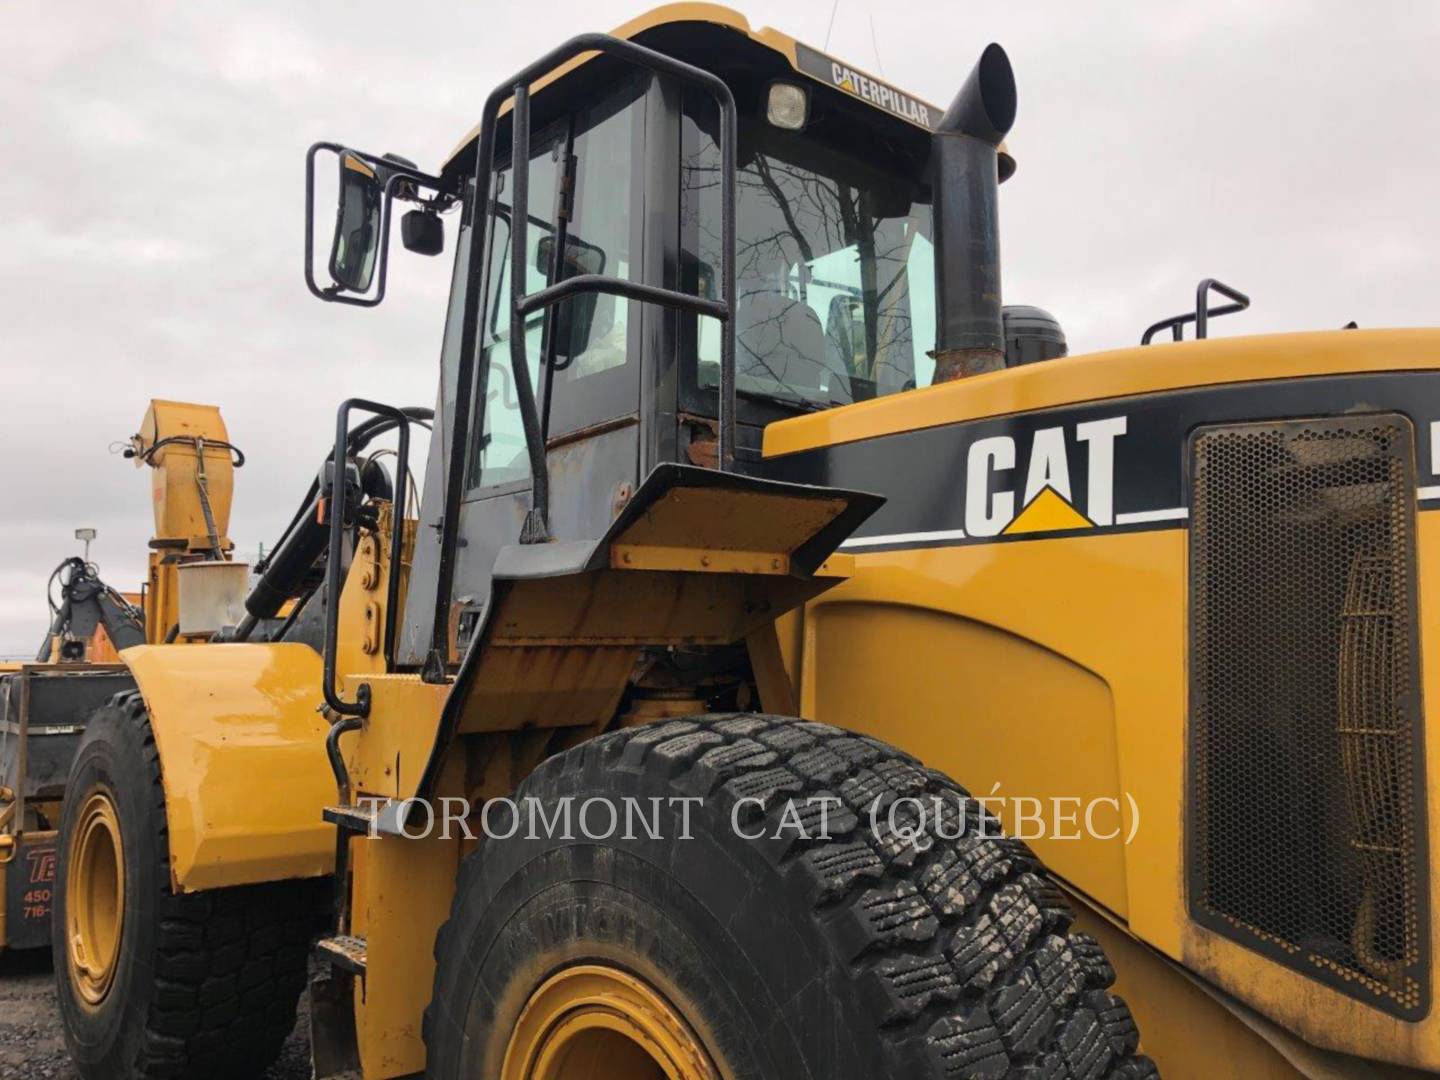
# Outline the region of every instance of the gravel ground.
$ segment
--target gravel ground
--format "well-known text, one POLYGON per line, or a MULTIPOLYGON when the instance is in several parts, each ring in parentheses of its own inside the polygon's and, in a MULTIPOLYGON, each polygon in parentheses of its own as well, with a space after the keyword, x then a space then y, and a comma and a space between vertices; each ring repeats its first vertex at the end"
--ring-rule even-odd
MULTIPOLYGON (((0 954, 0 1080, 78 1080, 78 1074, 70 1067, 56 1010, 51 958, 48 950, 0 954)), ((299 1024, 285 1045, 280 1060, 266 1073, 262 1080, 310 1080, 307 1026, 308 1002, 302 998, 299 1024)))

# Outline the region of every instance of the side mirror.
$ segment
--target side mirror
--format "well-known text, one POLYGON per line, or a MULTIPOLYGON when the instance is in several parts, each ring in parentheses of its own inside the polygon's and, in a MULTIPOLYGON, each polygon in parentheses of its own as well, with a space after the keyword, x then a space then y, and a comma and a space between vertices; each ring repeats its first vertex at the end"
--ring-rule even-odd
POLYGON ((415 209, 404 214, 401 219, 402 242, 408 251, 427 256, 435 256, 442 253, 444 245, 444 235, 443 224, 438 214, 428 209, 415 209))
POLYGON ((459 194, 440 177, 428 175, 397 154, 376 156, 332 142, 316 142, 307 150, 305 171, 304 276, 309 292, 321 301, 372 308, 383 301, 386 287, 390 224, 396 201, 418 205, 418 211, 405 217, 403 229, 407 247, 425 254, 438 254, 443 246, 443 230, 438 215, 458 202, 459 194), (317 233, 323 227, 316 203, 316 165, 320 153, 334 153, 340 166, 335 225, 328 266, 329 284, 317 280, 317 233))
POLYGON ((336 223, 328 271, 336 284, 353 293, 364 293, 370 290, 381 239, 383 192, 375 170, 358 156, 345 151, 339 155, 340 176, 336 223))
MULTIPOLYGON (((573 297, 557 305, 554 310, 553 331, 557 355, 568 358, 584 350, 591 341, 601 294, 585 293, 573 297)), ((566 237, 563 258, 556 277, 557 282, 581 275, 598 275, 604 272, 607 260, 605 250, 571 235, 566 237)), ((551 234, 542 236, 537 243, 535 265, 537 270, 548 275, 554 258, 556 238, 551 234)), ((601 333, 606 332, 613 323, 614 297, 605 296, 609 320, 601 333)))
MULTIPOLYGON (((580 275, 598 275, 604 272, 607 260, 604 250, 573 235, 567 235, 565 246, 564 259, 557 276, 557 281, 580 275)), ((553 259, 556 239, 553 233, 541 236, 537 244, 535 262, 536 270, 548 276, 553 259)))

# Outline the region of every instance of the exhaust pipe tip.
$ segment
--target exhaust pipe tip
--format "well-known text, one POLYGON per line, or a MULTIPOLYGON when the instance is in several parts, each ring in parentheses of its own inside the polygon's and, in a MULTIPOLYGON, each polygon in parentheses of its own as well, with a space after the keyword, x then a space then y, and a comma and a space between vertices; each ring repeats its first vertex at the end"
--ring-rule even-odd
POLYGON ((982 141, 993 147, 998 147, 1014 124, 1018 101, 1017 89, 1012 67, 1005 50, 998 44, 994 43, 987 46, 944 115, 938 127, 938 133, 965 135, 982 141))
POLYGON ((1001 369, 1004 365, 1005 348, 1000 275, 998 183, 1008 172, 998 148, 1014 123, 1017 103, 1016 83, 1008 56, 997 43, 987 46, 943 117, 933 139, 932 160, 935 222, 936 336, 934 383, 1001 369))

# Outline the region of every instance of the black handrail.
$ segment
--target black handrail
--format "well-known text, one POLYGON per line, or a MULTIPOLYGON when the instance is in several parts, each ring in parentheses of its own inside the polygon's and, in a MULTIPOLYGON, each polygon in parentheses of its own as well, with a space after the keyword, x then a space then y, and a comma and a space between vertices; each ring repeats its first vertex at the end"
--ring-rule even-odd
POLYGON ((531 505, 519 537, 521 544, 548 540, 548 473, 540 421, 526 356, 524 317, 520 309, 526 272, 526 245, 529 224, 528 187, 530 128, 528 79, 515 84, 512 97, 511 240, 511 293, 512 305, 509 347, 515 391, 525 436, 531 475, 531 505))
POLYGON ((444 682, 448 644, 450 594, 453 584, 460 510, 467 473, 473 373, 478 355, 481 291, 490 231, 490 184, 499 111, 506 99, 513 99, 511 172, 513 188, 511 212, 512 272, 511 361, 532 476, 531 507, 520 540, 525 543, 548 540, 548 479, 541 425, 526 361, 523 328, 524 315, 582 292, 600 292, 710 315, 723 321, 718 422, 718 469, 730 469, 735 439, 735 338, 732 314, 735 288, 736 108, 730 88, 716 75, 640 45, 603 34, 583 34, 554 49, 493 90, 484 104, 476 148, 474 193, 469 206, 471 233, 461 344, 457 369, 457 399, 450 441, 431 641, 423 673, 426 681, 444 682), (722 232, 721 298, 702 310, 693 295, 597 275, 586 275, 579 285, 562 282, 527 297, 522 291, 528 209, 529 85, 578 55, 594 52, 604 53, 698 86, 715 99, 720 113, 722 232))
MULTIPOLYGON (((325 744, 327 756, 337 787, 339 807, 351 806, 352 786, 346 763, 339 742, 344 734, 362 729, 363 723, 358 716, 350 716, 337 719, 328 731, 325 744)), ((351 893, 349 874, 349 832, 343 828, 337 828, 333 878, 335 922, 337 933, 345 934, 349 928, 351 893)))
POLYGON ((398 605, 405 526, 404 511, 408 477, 409 417, 398 408, 354 397, 342 403, 337 412, 336 435, 324 505, 329 525, 325 635, 323 653, 323 688, 326 704, 338 715, 364 717, 369 713, 370 698, 368 685, 361 684, 355 702, 345 702, 335 687, 340 597, 343 585, 341 568, 346 514, 347 491, 345 469, 348 460, 349 416, 354 409, 396 420, 398 431, 397 471, 392 498, 393 509, 386 600, 383 657, 393 666, 395 632, 400 616, 398 605))
POLYGON ((1202 279, 1197 288, 1196 306, 1193 312, 1176 315, 1160 321, 1147 328, 1142 336, 1141 345, 1149 345, 1154 335, 1162 330, 1171 329, 1173 341, 1181 341, 1183 337, 1183 326, 1193 322, 1196 326, 1196 341, 1208 338, 1208 319, 1244 311, 1250 306, 1250 297, 1212 278, 1202 279), (1212 289, 1236 302, 1211 309, 1208 305, 1208 294, 1212 289))
POLYGON ((607 293, 628 299, 665 304, 691 313, 723 319, 727 318, 727 305, 720 301, 636 282, 600 275, 586 274, 564 279, 558 283, 522 297, 518 310, 524 316, 579 294, 594 293, 607 293))

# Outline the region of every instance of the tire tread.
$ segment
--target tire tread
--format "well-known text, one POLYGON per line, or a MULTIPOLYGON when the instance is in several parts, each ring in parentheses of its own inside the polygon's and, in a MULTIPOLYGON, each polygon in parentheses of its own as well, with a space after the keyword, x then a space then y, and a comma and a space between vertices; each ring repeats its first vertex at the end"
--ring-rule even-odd
MULTIPOLYGON (((767 715, 723 713, 613 731, 567 751, 540 767, 578 775, 589 765, 656 774, 687 790, 747 804, 754 827, 776 827, 787 799, 834 798, 827 816, 828 838, 817 838, 819 816, 802 814, 811 837, 785 840, 775 860, 783 882, 809 898, 816 923, 845 961, 856 992, 874 1003, 876 1029, 891 1075, 933 1080, 1020 1076, 1061 1080, 1117 1080, 1159 1076, 1152 1062, 1137 1054, 1138 1036, 1127 1004, 1110 991, 1115 973, 1095 939, 1069 930, 1073 915, 1065 898, 1023 843, 1000 835, 997 821, 972 803, 952 780, 877 740, 813 722, 767 715), (888 829, 887 812, 898 798, 938 796, 957 807, 950 818, 920 820, 897 811, 899 831, 888 829), (965 831, 956 839, 961 804, 966 807, 965 831), (907 829, 924 825, 919 846, 907 829), (873 808, 881 827, 869 828, 873 808)), ((484 842, 462 862, 451 918, 436 937, 437 995, 425 1012, 424 1036, 432 1048, 456 1021, 440 998, 445 966, 465 951, 458 932, 460 908, 485 871, 484 842)), ((523 782, 515 796, 524 797, 534 778, 523 782)))
MULTIPOLYGON (((198 1076, 211 1080, 239 1080, 261 1076, 277 1057, 296 1023, 299 999, 307 980, 309 943, 317 928, 320 894, 314 881, 266 883, 178 895, 169 890, 169 846, 159 754, 145 705, 137 690, 119 693, 107 704, 137 736, 150 781, 152 819, 159 822, 155 847, 162 890, 158 898, 153 993, 130 1061, 123 1066, 125 1080, 174 1080, 198 1076)), ((57 964, 57 977, 64 978, 64 964, 57 964)))

